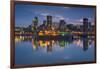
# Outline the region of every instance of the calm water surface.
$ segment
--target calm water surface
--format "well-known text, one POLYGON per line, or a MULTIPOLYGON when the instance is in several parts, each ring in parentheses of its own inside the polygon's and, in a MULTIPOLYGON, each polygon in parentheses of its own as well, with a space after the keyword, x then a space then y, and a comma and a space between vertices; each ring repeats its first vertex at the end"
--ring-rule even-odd
POLYGON ((45 64, 51 64, 64 63, 75 62, 90 61, 94 61, 94 46, 95 48, 94 44, 95 45, 93 40, 89 39, 81 39, 77 38, 79 39, 63 40, 64 39, 58 40, 33 40, 35 39, 25 40, 15 41, 15 64, 18 65, 28 65, 26 64, 30 65, 45 64))

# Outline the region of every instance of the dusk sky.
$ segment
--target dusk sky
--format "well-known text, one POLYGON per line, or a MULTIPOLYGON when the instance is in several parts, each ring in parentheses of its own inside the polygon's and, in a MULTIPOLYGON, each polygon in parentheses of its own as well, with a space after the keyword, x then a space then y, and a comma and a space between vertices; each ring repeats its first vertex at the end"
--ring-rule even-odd
POLYGON ((28 5, 22 4, 16 4, 15 7, 15 26, 18 26, 23 27, 21 26, 27 27, 27 26, 32 24, 32 21, 35 16, 37 16, 39 20, 39 25, 43 23, 43 20, 46 20, 46 16, 49 15, 50 15, 54 18, 52 18, 53 22, 59 22, 59 20, 64 19, 66 22, 66 24, 82 24, 82 20, 84 17, 89 19, 90 23, 91 21, 93 25, 94 21, 94 19, 95 15, 94 17, 95 9, 93 8, 86 8, 72 7, 55 6, 51 6, 37 5, 32 5, 26 4, 28 5))

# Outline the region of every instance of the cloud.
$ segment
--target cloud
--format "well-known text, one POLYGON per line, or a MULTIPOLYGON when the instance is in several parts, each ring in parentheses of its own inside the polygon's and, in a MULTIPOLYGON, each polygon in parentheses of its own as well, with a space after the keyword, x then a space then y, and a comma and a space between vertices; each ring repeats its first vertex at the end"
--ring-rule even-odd
POLYGON ((45 16, 50 15, 50 13, 42 13, 39 15, 45 16))
MULTIPOLYGON (((65 21, 69 24, 79 25, 83 25, 83 18, 79 19, 70 19, 70 18, 65 21)), ((89 23, 90 21, 92 25, 94 25, 94 21, 92 19, 90 20, 89 18, 89 23)))
MULTIPOLYGON (((60 10, 58 11, 54 11, 46 9, 34 9, 33 11, 34 13, 42 16, 45 17, 48 15, 51 15, 53 18, 53 22, 58 22, 62 19, 65 20, 66 23, 71 24, 77 24, 75 25, 79 24, 82 25, 83 23, 83 18, 77 19, 72 19, 68 17, 65 17, 61 14, 64 12, 60 10)), ((92 18, 87 18, 90 20, 88 21, 92 23, 90 24, 94 24, 94 19, 92 18)), ((70 7, 64 7, 62 8, 70 9, 70 7)))
MULTIPOLYGON (((43 15, 41 14, 45 15, 46 14, 54 16, 52 15, 54 15, 63 14, 63 10, 57 10, 51 11, 53 10, 48 10, 48 8, 46 9, 47 8, 43 9, 33 9, 31 10, 33 13, 43 15)), ((71 7, 62 7, 67 9, 71 7)), ((61 15, 58 16, 60 17, 61 15)))
POLYGON ((55 14, 54 16, 53 14, 53 21, 55 22, 59 22, 61 20, 65 20, 66 23, 69 19, 70 18, 67 18, 62 15, 55 14))
POLYGON ((61 19, 65 19, 63 16, 59 15, 55 15, 55 18, 61 19))
POLYGON ((70 9, 72 7, 62 7, 65 9, 70 9))
POLYGON ((47 12, 45 13, 40 13, 40 15, 44 16, 51 15, 54 20, 55 22, 55 20, 59 20, 63 19, 64 21, 65 17, 61 15, 60 15, 47 12))

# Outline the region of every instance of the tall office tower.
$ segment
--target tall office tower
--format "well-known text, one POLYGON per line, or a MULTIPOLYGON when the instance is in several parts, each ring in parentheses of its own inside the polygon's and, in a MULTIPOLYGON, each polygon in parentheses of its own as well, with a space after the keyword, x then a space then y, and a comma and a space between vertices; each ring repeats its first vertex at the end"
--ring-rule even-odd
POLYGON ((52 26, 52 16, 48 15, 47 18, 47 25, 50 29, 52 26))
POLYGON ((34 18, 32 22, 32 30, 36 30, 38 26, 38 17, 34 17, 34 18))
POLYGON ((38 26, 38 17, 34 17, 33 22, 33 24, 34 26, 38 26))
POLYGON ((33 39, 34 37, 34 40, 37 40, 38 30, 38 17, 34 17, 33 21, 32 22, 32 30, 34 35, 33 39))
POLYGON ((84 33, 88 33, 88 18, 83 18, 83 31, 84 33))
POLYGON ((60 32, 61 31, 65 31, 66 25, 65 26, 66 22, 64 20, 60 20, 59 27, 60 32))
POLYGON ((83 49, 85 52, 88 48, 88 34, 91 24, 92 23, 88 22, 88 18, 84 18, 83 21, 83 38, 84 36, 83 43, 83 49))

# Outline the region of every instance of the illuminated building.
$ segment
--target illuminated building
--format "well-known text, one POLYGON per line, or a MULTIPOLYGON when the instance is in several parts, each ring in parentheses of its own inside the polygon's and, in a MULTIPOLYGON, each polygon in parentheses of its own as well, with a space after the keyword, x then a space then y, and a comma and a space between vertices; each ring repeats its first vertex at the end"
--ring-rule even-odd
POLYGON ((56 28, 55 29, 56 31, 59 27, 59 23, 57 22, 53 22, 52 25, 52 27, 56 28))
POLYGON ((38 22, 38 17, 34 17, 32 25, 32 29, 33 31, 37 30, 38 22))
POLYGON ((34 17, 32 25, 34 26, 32 26, 32 30, 34 33, 34 37, 32 37, 36 40, 37 40, 38 30, 38 17, 34 17))

